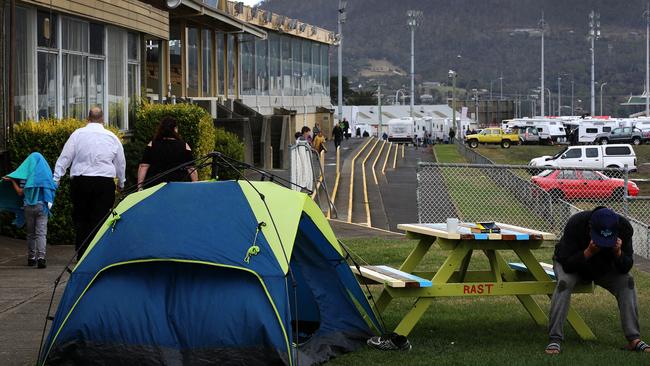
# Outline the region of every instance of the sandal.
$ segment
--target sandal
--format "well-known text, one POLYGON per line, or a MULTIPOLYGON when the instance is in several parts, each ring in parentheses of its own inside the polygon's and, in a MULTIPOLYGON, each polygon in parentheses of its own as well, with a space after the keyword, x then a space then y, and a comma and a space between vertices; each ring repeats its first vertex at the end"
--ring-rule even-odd
POLYGON ((545 353, 553 355, 554 354, 559 354, 561 351, 561 347, 559 343, 555 342, 552 342, 548 344, 545 350, 545 353))
POLYGON ((641 340, 640 340, 632 347, 631 348, 629 344, 624 347, 624 349, 629 351, 636 352, 642 352, 642 353, 646 352, 650 352, 650 345, 641 340))

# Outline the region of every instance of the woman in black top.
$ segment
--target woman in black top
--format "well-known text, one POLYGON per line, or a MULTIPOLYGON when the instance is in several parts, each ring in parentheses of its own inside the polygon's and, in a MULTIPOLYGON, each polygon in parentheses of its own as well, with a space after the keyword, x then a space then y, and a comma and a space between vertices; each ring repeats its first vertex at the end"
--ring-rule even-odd
POLYGON ((191 148, 183 141, 178 133, 177 121, 174 117, 167 116, 161 120, 153 139, 146 147, 138 170, 138 189, 144 188, 142 184, 146 181, 145 187, 150 187, 163 182, 178 181, 198 181, 198 175, 195 168, 191 166, 187 166, 170 172, 148 182, 150 178, 155 177, 161 173, 166 172, 182 164, 192 160, 191 148))

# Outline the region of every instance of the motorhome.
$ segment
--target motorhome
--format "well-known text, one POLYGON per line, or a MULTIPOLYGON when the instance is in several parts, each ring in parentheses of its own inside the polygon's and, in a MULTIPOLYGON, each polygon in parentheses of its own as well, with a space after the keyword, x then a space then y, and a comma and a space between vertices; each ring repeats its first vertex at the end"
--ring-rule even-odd
POLYGON ((414 141, 415 127, 415 123, 413 118, 409 117, 401 117, 403 118, 392 119, 388 121, 388 141, 392 142, 411 143, 414 141))
POLYGON ((503 123, 505 127, 503 128, 526 127, 532 126, 536 127, 540 136, 540 140, 548 139, 553 142, 566 142, 566 131, 562 120, 558 120, 551 118, 523 118, 517 119, 505 120, 503 123))
POLYGON ((598 134, 607 133, 618 126, 617 122, 612 120, 591 120, 582 122, 578 126, 578 143, 594 143, 595 139, 598 134))

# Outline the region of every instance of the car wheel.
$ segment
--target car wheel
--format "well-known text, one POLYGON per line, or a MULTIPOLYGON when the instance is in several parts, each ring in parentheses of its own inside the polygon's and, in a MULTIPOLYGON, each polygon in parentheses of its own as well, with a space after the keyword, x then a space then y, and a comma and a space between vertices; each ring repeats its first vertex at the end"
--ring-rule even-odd
POLYGON ((602 145, 607 145, 608 143, 608 139, 604 138, 601 138, 599 142, 601 146, 602 145))
POLYGON ((475 148, 478 147, 478 141, 476 140, 470 140, 469 145, 471 148, 475 148))
POLYGON ((641 143, 641 139, 637 137, 635 137, 634 139, 633 137, 632 143, 635 145, 640 145, 641 143))
POLYGON ((506 149, 510 147, 511 145, 509 140, 503 140, 501 143, 501 147, 506 149))
POLYGON ((616 200, 619 201, 623 199, 625 193, 623 187, 617 187, 612 191, 611 198, 612 200, 616 200))
POLYGON ((549 193, 552 199, 561 200, 565 200, 565 195, 563 191, 559 189, 552 189, 549 193))

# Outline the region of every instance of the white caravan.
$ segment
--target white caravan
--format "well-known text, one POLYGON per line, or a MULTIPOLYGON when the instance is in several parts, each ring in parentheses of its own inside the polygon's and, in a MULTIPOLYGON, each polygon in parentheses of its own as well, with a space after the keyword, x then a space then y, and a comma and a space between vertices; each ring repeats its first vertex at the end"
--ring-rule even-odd
POLYGON ((392 119, 388 121, 388 141, 392 142, 411 143, 414 141, 415 125, 414 119, 410 117, 404 117, 396 119, 392 119))

